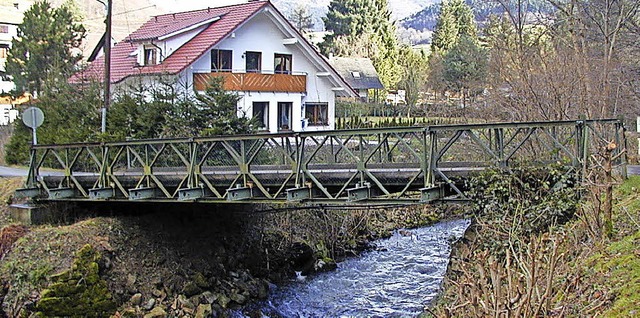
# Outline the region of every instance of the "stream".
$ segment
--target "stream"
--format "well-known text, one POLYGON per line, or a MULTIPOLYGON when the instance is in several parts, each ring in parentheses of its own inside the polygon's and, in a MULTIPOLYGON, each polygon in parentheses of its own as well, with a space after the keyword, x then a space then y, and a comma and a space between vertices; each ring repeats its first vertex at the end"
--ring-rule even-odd
POLYGON ((419 315, 438 294, 448 263, 451 250, 451 244, 461 237, 469 225, 470 220, 453 220, 438 223, 428 227, 409 230, 409 233, 402 231, 404 235, 396 233, 391 238, 375 241, 377 249, 363 253, 360 257, 351 258, 339 263, 337 270, 299 279, 284 286, 274 287, 268 300, 263 306, 262 312, 268 317, 409 317, 419 315))

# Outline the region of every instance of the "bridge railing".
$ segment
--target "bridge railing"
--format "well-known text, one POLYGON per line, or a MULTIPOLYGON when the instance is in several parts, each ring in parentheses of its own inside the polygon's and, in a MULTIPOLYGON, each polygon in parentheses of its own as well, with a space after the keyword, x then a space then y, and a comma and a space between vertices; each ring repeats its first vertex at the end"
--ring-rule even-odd
MULTIPOLYGON (((508 169, 514 165, 561 165, 579 176, 587 167, 590 155, 599 151, 610 141, 620 145, 615 152, 622 153, 624 149, 624 127, 620 119, 451 125, 273 134, 144 140, 107 143, 86 143, 59 145, 36 145, 31 150, 30 172, 25 187, 16 194, 49 200, 171 200, 221 202, 246 200, 263 202, 314 201, 418 202, 442 198, 448 191, 464 198, 464 191, 457 186, 455 179, 488 168, 508 169)), ((620 156, 617 163, 625 164, 625 156, 620 156)))

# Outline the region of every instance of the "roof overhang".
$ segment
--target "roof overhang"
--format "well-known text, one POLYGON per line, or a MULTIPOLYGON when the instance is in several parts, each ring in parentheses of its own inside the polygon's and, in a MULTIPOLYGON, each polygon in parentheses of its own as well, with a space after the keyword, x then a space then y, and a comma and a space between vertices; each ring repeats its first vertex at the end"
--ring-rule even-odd
POLYGON ((177 35, 191 31, 205 25, 210 24, 221 19, 221 16, 217 16, 200 22, 192 25, 186 28, 181 29, 158 37, 157 39, 161 41, 168 39, 177 35))

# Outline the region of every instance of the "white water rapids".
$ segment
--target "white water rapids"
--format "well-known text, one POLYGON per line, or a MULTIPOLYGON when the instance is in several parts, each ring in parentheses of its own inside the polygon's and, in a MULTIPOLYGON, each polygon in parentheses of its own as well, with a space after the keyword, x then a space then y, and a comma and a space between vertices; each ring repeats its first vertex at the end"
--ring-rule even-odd
POLYGON ((360 257, 351 258, 339 263, 337 270, 320 274, 283 286, 274 288, 269 299, 262 307, 262 312, 269 317, 411 317, 422 313, 424 309, 438 294, 449 260, 451 249, 451 244, 463 235, 469 224, 469 220, 455 220, 438 223, 432 226, 410 230, 411 235, 405 232, 401 235, 396 233, 390 238, 376 241, 377 249, 363 253, 360 257))

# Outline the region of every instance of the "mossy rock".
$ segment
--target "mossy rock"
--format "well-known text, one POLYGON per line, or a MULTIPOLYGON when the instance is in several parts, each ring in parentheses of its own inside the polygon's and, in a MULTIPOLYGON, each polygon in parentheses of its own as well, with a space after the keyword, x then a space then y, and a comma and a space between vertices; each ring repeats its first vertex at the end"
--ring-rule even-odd
POLYGON ((42 317, 56 317, 60 316, 75 317, 100 317, 109 316, 115 312, 116 305, 105 281, 99 275, 99 267, 98 262, 101 256, 91 245, 86 245, 77 252, 71 270, 52 276, 52 283, 41 293, 41 297, 36 306, 38 311, 37 316, 42 317))

